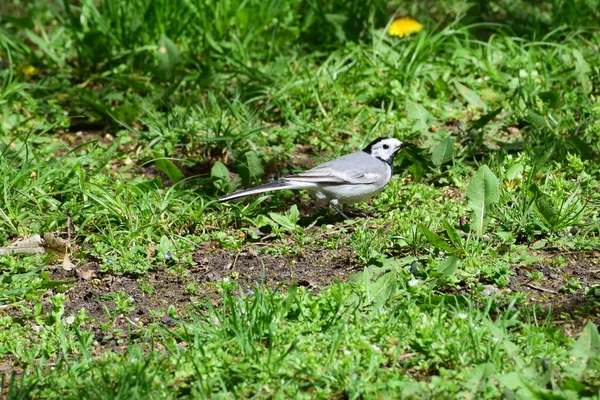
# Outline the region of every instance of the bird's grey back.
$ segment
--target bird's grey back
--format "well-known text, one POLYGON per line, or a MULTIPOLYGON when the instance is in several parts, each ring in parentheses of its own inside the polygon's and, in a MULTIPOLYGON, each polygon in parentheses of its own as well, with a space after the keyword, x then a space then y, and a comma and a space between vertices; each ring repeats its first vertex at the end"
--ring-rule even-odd
POLYGON ((384 176, 390 174, 391 170, 388 164, 380 160, 373 157, 366 152, 360 151, 361 152, 352 153, 324 163, 308 171, 317 170, 321 168, 330 168, 336 171, 343 171, 344 174, 350 177, 355 176, 359 176, 367 174, 376 174, 384 176))

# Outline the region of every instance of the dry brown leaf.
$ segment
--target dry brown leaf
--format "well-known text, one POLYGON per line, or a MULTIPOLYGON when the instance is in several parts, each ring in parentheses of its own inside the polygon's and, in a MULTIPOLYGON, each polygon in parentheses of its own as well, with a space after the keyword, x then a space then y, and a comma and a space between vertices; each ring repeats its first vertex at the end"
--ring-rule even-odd
POLYGON ((65 240, 57 236, 52 233, 45 233, 44 236, 43 246, 49 249, 57 251, 65 254, 68 250, 68 242, 65 240))
POLYGON ((68 253, 65 253, 64 256, 62 266, 64 270, 69 271, 73 270, 75 267, 75 265, 71 262, 70 257, 68 253))
POLYGON ((154 257, 155 253, 155 247, 151 244, 149 244, 147 248, 147 259, 152 259, 154 257))
POLYGON ((76 271, 78 276, 82 279, 85 280, 89 280, 96 276, 96 274, 94 270, 90 269, 82 269, 76 271))

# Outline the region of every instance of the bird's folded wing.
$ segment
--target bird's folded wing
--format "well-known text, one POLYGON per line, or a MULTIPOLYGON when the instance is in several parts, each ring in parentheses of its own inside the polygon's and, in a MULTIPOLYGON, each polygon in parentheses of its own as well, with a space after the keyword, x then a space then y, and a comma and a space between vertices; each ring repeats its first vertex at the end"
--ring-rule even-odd
POLYGON ((361 172, 356 170, 350 169, 343 171, 338 171, 326 166, 314 168, 296 175, 288 176, 284 178, 286 181, 319 183, 326 184, 367 184, 374 183, 379 178, 378 174, 361 172))

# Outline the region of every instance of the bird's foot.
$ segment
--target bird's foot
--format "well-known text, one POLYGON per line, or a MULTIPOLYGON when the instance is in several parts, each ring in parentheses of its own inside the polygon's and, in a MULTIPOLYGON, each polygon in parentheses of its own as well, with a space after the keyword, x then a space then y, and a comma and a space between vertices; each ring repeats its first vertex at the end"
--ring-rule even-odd
POLYGON ((330 201, 330 205, 331 205, 333 209, 345 219, 347 220, 351 219, 350 217, 346 215, 343 211, 338 205, 338 201, 334 199, 330 201))

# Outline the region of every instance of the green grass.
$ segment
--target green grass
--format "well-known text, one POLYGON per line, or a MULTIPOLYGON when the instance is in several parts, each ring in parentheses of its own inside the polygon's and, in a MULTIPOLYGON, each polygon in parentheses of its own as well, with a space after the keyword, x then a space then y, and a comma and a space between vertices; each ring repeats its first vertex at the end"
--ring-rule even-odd
MULTIPOLYGON (((598 398, 600 354, 597 251, 600 246, 600 57, 599 2, 594 0, 537 2, 438 1, 425 7, 418 2, 350 1, 134 1, 26 2, 14 0, 0 6, 0 246, 37 234, 56 232, 69 239, 69 254, 76 271, 62 272, 64 255, 0 255, 0 389, 7 398, 173 398, 177 397, 436 398, 598 398), (415 143, 396 158, 396 176, 381 194, 353 210, 368 215, 345 222, 311 203, 306 193, 280 192, 231 204, 218 204, 218 197, 235 189, 294 172, 357 149, 383 135, 415 143), (315 291, 287 283, 249 286, 240 252, 251 252, 266 260, 319 261, 319 253, 350 251, 349 265, 359 266, 353 275, 315 291), (418 18, 425 30, 404 38, 387 36, 384 29, 396 15, 418 18), (83 284, 103 305, 104 315, 88 316, 89 308, 72 306, 83 284), (231 276, 200 283, 220 255, 232 263, 231 276), (186 296, 185 303, 158 303, 161 280, 186 296), (149 299, 149 315, 136 318, 143 299, 149 299), (83 279, 79 272, 91 270, 96 274, 83 279)), ((263 273, 268 279, 271 265, 262 263, 263 273)))

